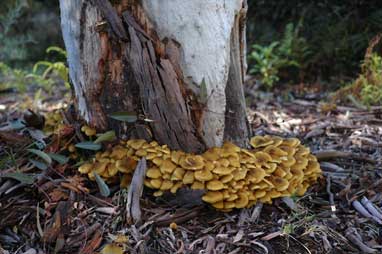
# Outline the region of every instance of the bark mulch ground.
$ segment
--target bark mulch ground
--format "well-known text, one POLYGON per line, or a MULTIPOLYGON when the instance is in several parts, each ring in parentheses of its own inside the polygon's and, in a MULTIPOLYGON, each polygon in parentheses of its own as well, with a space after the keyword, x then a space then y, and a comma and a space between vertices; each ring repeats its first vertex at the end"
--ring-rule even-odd
MULTIPOLYGON (((120 190, 118 186, 110 186, 112 194, 106 199, 100 195, 97 185, 76 173, 74 160, 62 164, 54 163, 46 169, 36 171, 36 165, 29 160, 25 149, 44 141, 49 148, 61 137, 44 137, 45 134, 30 126, 38 127, 39 116, 28 113, 35 122, 23 127, 17 120, 25 116, 25 111, 20 110, 26 101, 17 95, 0 95, 0 176, 9 175, 0 178, 0 253, 98 253, 105 244, 114 242, 114 246, 121 246, 129 253, 338 253, 380 253, 382 249, 382 176, 382 107, 360 108, 349 106, 325 104, 320 102, 323 96, 317 93, 296 94, 292 92, 281 91, 270 93, 247 91, 248 114, 254 133, 300 138, 318 157, 325 176, 302 197, 294 197, 277 200, 271 205, 259 204, 255 207, 226 213, 218 212, 197 200, 197 193, 189 193, 186 201, 183 196, 155 198, 146 189, 141 199, 142 221, 139 225, 127 225, 126 220, 127 190, 120 190), (34 179, 30 181, 32 172, 34 179)), ((37 106, 42 111, 52 111, 58 104, 51 102, 37 106)), ((76 135, 76 124, 71 123, 71 131, 76 135)))

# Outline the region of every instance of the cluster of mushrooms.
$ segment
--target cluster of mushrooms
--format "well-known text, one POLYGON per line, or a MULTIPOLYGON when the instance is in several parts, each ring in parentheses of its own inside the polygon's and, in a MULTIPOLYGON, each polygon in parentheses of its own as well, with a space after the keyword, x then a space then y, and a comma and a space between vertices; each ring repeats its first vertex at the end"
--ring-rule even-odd
POLYGON ((201 155, 189 154, 182 151, 172 151, 165 145, 160 145, 154 141, 149 143, 142 139, 123 141, 118 145, 107 151, 97 153, 93 161, 83 164, 78 171, 88 175, 90 179, 94 179, 94 172, 108 181, 116 181, 122 174, 121 187, 125 187, 129 185, 134 170, 140 158, 146 157, 148 164, 148 168, 146 173, 145 186, 156 190, 153 195, 160 196, 166 191, 176 193, 179 188, 186 187, 197 190, 205 190, 202 199, 217 209, 225 211, 229 211, 235 208, 244 208, 253 206, 256 202, 271 203, 273 198, 295 195, 300 196, 304 194, 309 186, 316 181, 321 174, 321 170, 316 158, 307 147, 301 145, 299 140, 295 138, 283 139, 278 136, 254 136, 250 141, 253 149, 249 150, 241 148, 231 143, 226 142, 221 148, 215 147, 209 149, 201 155))

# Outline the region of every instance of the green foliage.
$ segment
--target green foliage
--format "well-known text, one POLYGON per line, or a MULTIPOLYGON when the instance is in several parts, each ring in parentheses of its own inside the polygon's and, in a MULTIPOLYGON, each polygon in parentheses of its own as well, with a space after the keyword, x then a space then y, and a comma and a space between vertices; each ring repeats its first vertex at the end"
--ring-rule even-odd
POLYGON ((290 23, 286 26, 284 34, 280 42, 276 40, 267 46, 264 46, 256 44, 252 46, 253 49, 249 56, 249 59, 253 64, 250 70, 251 74, 259 74, 263 84, 269 88, 273 86, 280 79, 279 74, 281 70, 293 68, 293 67, 298 68, 304 64, 305 60, 309 55, 309 49, 304 38, 299 37, 298 27, 290 23))
POLYGON ((28 53, 27 50, 27 44, 33 42, 32 34, 26 33, 16 33, 17 25, 28 5, 26 1, 20 0, 10 1, 5 3, 5 12, 0 14, 0 54, 0 58, 3 61, 18 61, 22 60, 26 58, 28 53))
MULTIPOLYGON (((17 88, 21 92, 25 92, 29 86, 36 86, 44 89, 48 92, 51 92, 54 85, 64 85, 68 88, 70 88, 68 77, 69 73, 68 69, 64 61, 49 61, 46 60, 42 61, 38 61, 34 66, 31 72, 15 68, 12 68, 3 62, 0 62, 0 88, 17 88)), ((48 53, 52 53, 57 52, 60 58, 66 57, 66 52, 62 49, 58 47, 50 47, 45 51, 48 53)))
POLYGON ((328 80, 334 75, 339 76, 354 76, 359 70, 359 63, 363 58, 364 51, 368 47, 368 43, 373 36, 382 30, 382 6, 379 0, 370 0, 366 1, 354 0, 343 1, 339 0, 309 0, 305 1, 293 0, 258 0, 249 2, 247 38, 249 39, 249 44, 268 45, 275 41, 281 41, 289 29, 287 28, 283 36, 282 30, 289 24, 295 24, 300 38, 305 38, 300 42, 308 48, 296 47, 306 52, 298 54, 302 57, 292 58, 300 64, 300 72, 288 72, 288 79, 304 78, 309 75, 311 81, 317 78, 328 80))
POLYGON ((364 63, 362 68, 364 71, 355 82, 358 82, 361 89, 360 97, 363 104, 370 106, 371 105, 382 105, 382 57, 376 53, 372 53, 369 59, 366 59, 364 63))
POLYGON ((0 60, 13 68, 25 68, 31 65, 29 64, 42 58, 45 53, 45 49, 51 44, 62 46, 63 42, 61 36, 59 16, 59 8, 58 1, 42 0, 37 1, 29 0, 2 0, 0 11, 0 60))
POLYGON ((352 101, 352 103, 363 107, 363 105, 369 106, 374 105, 382 105, 382 57, 377 53, 373 51, 381 39, 381 35, 377 35, 370 43, 365 55, 365 58, 361 65, 361 72, 358 77, 358 78, 336 92, 332 100, 343 100, 345 96, 352 101), (359 99, 361 103, 360 103, 355 99, 359 99))

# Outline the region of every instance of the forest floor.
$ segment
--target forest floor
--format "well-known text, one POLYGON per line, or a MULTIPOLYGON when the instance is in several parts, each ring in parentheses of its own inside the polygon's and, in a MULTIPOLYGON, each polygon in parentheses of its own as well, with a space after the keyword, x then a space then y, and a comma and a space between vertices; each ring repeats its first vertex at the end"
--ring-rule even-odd
MULTIPOLYGON (((111 195, 106 198, 101 196, 96 184, 79 175, 76 169, 76 159, 74 155, 68 163, 62 158, 61 164, 53 162, 44 170, 35 169, 44 166, 32 159, 25 149, 44 144, 50 152, 60 151, 60 137, 41 131, 43 124, 40 115, 59 109, 65 104, 65 99, 51 96, 37 103, 34 96, 14 94, 0 94, 0 253, 97 253, 108 243, 114 243, 115 251, 102 253, 119 253, 119 245, 129 253, 332 253, 382 253, 382 247, 382 165, 382 107, 359 108, 355 106, 335 105, 319 102, 326 97, 321 90, 306 91, 295 87, 269 93, 247 89, 248 115, 255 134, 269 134, 287 137, 298 137, 319 159, 324 176, 302 197, 276 200, 270 205, 258 205, 249 209, 236 210, 228 213, 219 212, 200 202, 181 206, 170 198, 154 198, 146 188, 141 199, 142 223, 138 226, 126 226, 126 190, 120 190, 118 186, 110 186, 111 195), (24 112, 31 107, 36 114, 24 112)), ((66 119, 65 126, 70 133, 79 124, 66 119)), ((75 131, 70 140, 77 139, 75 131)))

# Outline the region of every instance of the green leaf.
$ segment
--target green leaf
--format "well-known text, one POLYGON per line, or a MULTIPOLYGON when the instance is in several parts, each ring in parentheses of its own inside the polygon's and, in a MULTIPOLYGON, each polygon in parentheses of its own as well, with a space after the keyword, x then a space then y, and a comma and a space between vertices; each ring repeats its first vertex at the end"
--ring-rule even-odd
POLYGON ((48 164, 47 166, 44 162, 36 161, 38 160, 29 159, 30 162, 36 167, 41 170, 45 170, 48 168, 48 164))
POLYGON ((69 158, 63 155, 51 153, 47 154, 54 160, 60 164, 66 164, 69 160, 69 158))
POLYGON ((129 112, 115 112, 108 116, 111 118, 120 121, 132 123, 137 121, 137 115, 133 113, 129 112))
POLYGON ((101 149, 101 145, 90 141, 84 141, 86 142, 81 142, 76 144, 75 147, 82 149, 89 150, 97 151, 101 149))
POLYGON ((203 78, 201 82, 200 87, 199 102, 203 104, 206 104, 208 99, 207 86, 205 80, 205 78, 203 78))
POLYGON ((113 141, 116 137, 115 131, 111 130, 113 131, 108 131, 99 135, 98 138, 93 142, 97 144, 105 141, 113 141))
POLYGON ((33 175, 27 174, 20 172, 15 172, 13 173, 7 173, 1 176, 2 177, 7 178, 11 178, 16 180, 20 182, 25 184, 29 184, 29 185, 34 183, 34 179, 35 180, 33 175))
POLYGON ((100 190, 101 195, 105 197, 108 197, 110 194, 110 190, 108 186, 102 178, 95 172, 93 172, 93 173, 95 177, 96 182, 100 190))
POLYGON ((34 149, 27 149, 27 151, 36 155, 42 159, 49 164, 53 163, 52 162, 52 160, 50 156, 46 153, 40 150, 34 149))

